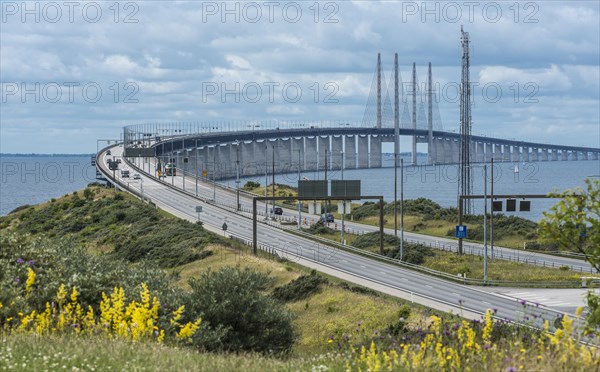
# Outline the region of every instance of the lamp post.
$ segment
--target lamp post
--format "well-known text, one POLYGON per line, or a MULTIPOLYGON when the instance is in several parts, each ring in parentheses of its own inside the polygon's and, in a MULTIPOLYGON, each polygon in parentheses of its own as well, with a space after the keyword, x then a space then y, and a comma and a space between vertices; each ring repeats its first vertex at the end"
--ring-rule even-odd
POLYGON ((239 187, 240 183, 240 176, 239 155, 239 150, 240 142, 236 140, 236 174, 237 172, 236 181, 236 187, 237 199, 236 210, 239 211, 240 209, 240 191, 239 187))
POLYGON ((265 140, 265 183, 264 188, 265 188, 264 192, 265 200, 265 220, 268 219, 268 201, 267 197, 268 181, 268 164, 267 160, 268 140, 265 140))
POLYGON ((487 284, 488 276, 488 271, 487 240, 487 164, 484 164, 483 169, 484 167, 484 284, 487 284))
POLYGON ((400 209, 401 216, 400 227, 400 259, 402 262, 403 256, 403 248, 404 238, 403 240, 404 232, 404 213, 403 209, 404 197, 403 186, 404 182, 403 171, 404 166, 403 165, 403 160, 401 157, 400 162, 401 166, 400 167, 401 172, 400 179, 401 177, 400 188, 400 196, 401 200, 400 209))
MULTIPOLYGON (((342 227, 341 234, 341 241, 342 245, 345 245, 345 224, 346 204, 347 200, 345 198, 343 201, 342 216, 342 220, 341 229, 342 227)), ((344 167, 344 153, 342 150, 341 154, 342 158, 341 176, 342 182, 344 179, 343 173, 344 167)))
MULTIPOLYGON (((275 145, 272 145, 272 196, 275 197, 275 150, 274 152, 275 145)), ((274 213, 275 201, 273 198, 272 205, 272 216, 271 216, 274 220, 274 213)))
POLYGON ((213 202, 216 203, 216 179, 215 181, 216 173, 216 146, 219 146, 217 145, 216 144, 214 148, 213 146, 213 202))
MULTIPOLYGON (((298 159, 298 181, 302 180, 301 179, 301 154, 302 150, 300 149, 298 149, 299 156, 298 159)), ((298 227, 299 231, 301 227, 301 202, 302 201, 298 200, 298 227)))
POLYGON ((198 161, 198 140, 196 137, 195 142, 195 187, 195 196, 198 196, 198 176, 199 178, 198 172, 199 168, 198 161))

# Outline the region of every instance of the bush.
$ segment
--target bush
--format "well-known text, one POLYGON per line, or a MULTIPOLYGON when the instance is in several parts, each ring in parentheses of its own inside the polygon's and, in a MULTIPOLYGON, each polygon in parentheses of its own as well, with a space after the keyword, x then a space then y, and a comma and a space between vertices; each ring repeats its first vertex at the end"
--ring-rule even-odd
POLYGON ((327 234, 334 233, 334 230, 328 227, 323 221, 319 220, 318 222, 312 225, 307 229, 303 229, 306 231, 312 234, 327 234))
POLYGON ((252 190, 261 186, 260 182, 248 181, 243 187, 244 190, 252 190))
POLYGON ((297 337, 292 321, 292 314, 285 309, 282 304, 266 294, 265 290, 273 283, 274 279, 266 274, 248 268, 232 267, 223 267, 217 272, 209 271, 205 273, 198 279, 191 279, 189 283, 193 291, 184 300, 186 310, 191 316, 201 312, 203 321, 207 323, 208 330, 213 332, 214 338, 206 339, 200 331, 198 336, 194 336, 194 342, 196 346, 209 350, 240 352, 252 352, 284 354, 289 352, 297 337))
POLYGON ((320 285, 328 282, 327 279, 321 277, 313 270, 310 275, 303 275, 292 281, 282 286, 275 288, 272 293, 272 297, 283 302, 292 302, 304 299, 319 291, 320 285))

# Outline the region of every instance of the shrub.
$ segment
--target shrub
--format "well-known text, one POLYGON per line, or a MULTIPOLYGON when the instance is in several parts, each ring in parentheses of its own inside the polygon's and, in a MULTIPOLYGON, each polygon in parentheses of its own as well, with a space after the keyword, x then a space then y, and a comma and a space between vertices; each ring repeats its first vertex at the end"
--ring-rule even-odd
POLYGON ((310 275, 303 275, 292 281, 282 286, 275 288, 272 293, 272 297, 284 302, 292 302, 304 299, 319 291, 320 285, 328 282, 327 279, 320 276, 313 270, 310 275))
MULTIPOLYGON (((202 313, 203 322, 207 322, 208 329, 216 334, 215 338, 208 340, 200 336, 193 336, 195 345, 204 349, 240 352, 244 351, 266 353, 284 354, 289 352, 297 336, 292 323, 292 314, 285 309, 282 304, 266 294, 265 290, 272 284, 274 279, 266 274, 248 268, 242 269, 238 267, 225 267, 216 272, 208 271, 199 278, 190 280, 192 291, 185 301, 186 310, 193 314, 202 313)), ((188 318, 183 321, 190 321, 194 319, 188 318)))
POLYGON ((248 181, 243 187, 244 190, 252 190, 261 186, 260 182, 248 181))

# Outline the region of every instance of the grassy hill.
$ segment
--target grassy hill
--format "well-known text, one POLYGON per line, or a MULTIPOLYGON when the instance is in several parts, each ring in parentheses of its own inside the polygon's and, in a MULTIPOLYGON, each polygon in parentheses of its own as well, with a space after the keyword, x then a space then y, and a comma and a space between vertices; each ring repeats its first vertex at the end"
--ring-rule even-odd
POLYGON ((564 333, 554 336, 492 320, 492 311, 480 322, 469 322, 329 277, 265 254, 251 255, 247 247, 212 234, 200 225, 182 221, 121 192, 95 186, 37 206, 25 206, 0 220, 0 369, 33 370, 79 369, 172 370, 447 370, 551 370, 596 370, 599 364, 594 349, 578 344, 568 336, 574 323, 568 317, 563 320, 564 333), (283 338, 292 340, 291 349, 280 349, 283 338))

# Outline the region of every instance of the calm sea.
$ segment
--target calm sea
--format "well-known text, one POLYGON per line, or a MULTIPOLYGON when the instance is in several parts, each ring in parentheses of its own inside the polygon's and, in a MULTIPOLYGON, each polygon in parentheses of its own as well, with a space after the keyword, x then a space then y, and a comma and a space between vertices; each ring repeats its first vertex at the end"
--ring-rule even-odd
MULTIPOLYGON (((600 178, 600 161, 570 161, 515 163, 494 163, 494 194, 546 194, 552 191, 558 191, 579 186, 583 188, 585 177, 600 178)), ((431 199, 445 207, 457 206, 457 185, 458 165, 449 165, 429 166, 404 166, 404 199, 412 199, 423 197, 431 199)), ((362 195, 383 195, 386 201, 394 201, 394 179, 393 156, 384 157, 384 168, 372 169, 344 170, 343 179, 361 179, 362 195)), ((502 212, 508 215, 515 215, 535 221, 541 220, 543 213, 556 203, 558 199, 529 199, 531 203, 531 210, 527 212, 502 212)), ((473 167, 473 194, 484 194, 484 170, 482 165, 478 164, 473 167)), ((276 177, 276 182, 296 186, 298 178, 297 172, 276 177)), ((300 175, 311 179, 323 179, 324 173, 310 171, 300 175)), ((242 185, 249 180, 265 184, 265 176, 242 178, 242 185)), ((474 213, 483 213, 483 201, 473 201, 474 213)), ((342 175, 340 171, 328 171, 328 179, 341 179, 342 175)), ((491 168, 488 164, 488 193, 491 193, 491 168)), ((398 170, 398 200, 400 197, 400 170, 398 170)), ((235 188, 235 180, 228 180, 229 185, 235 188)), ((403 157, 405 164, 410 164, 409 157, 403 157)), ((272 177, 269 176, 269 185, 272 177)), ((519 210, 519 202, 516 209, 519 210)))
POLYGON ((0 183, 0 215, 5 215, 19 206, 27 204, 36 204, 82 189, 88 184, 95 181, 95 168, 91 166, 91 155, 79 156, 14 156, 0 155, 1 178, 0 183))
MULTIPOLYGON (((0 190, 0 215, 5 215, 20 205, 35 204, 79 190, 95 180, 95 170, 90 163, 90 156, 0 156, 1 171, 0 190)), ((544 194, 553 191, 582 186, 586 177, 600 177, 600 161, 587 161, 566 162, 496 163, 494 167, 494 194, 544 194)), ((443 206, 457 206, 457 165, 442 165, 440 166, 404 166, 404 199, 424 197, 434 200, 443 206)), ((394 201, 394 178, 393 157, 386 156, 383 163, 386 168, 373 169, 345 170, 343 175, 344 179, 362 179, 362 194, 383 195, 386 201, 394 201)), ((552 199, 531 199, 531 212, 504 213, 513 214, 536 221, 542 217, 542 212, 547 210, 558 200, 552 199)), ((474 194, 484 194, 483 169, 481 165, 476 165, 473 171, 474 194)), ((297 172, 276 176, 276 183, 297 185, 298 176, 297 172)), ((301 175, 310 179, 323 179, 324 175, 322 172, 305 172, 301 175)), ((242 178, 242 185, 247 181, 252 180, 264 184, 264 176, 242 178)), ((328 179, 341 179, 342 175, 340 171, 328 171, 328 179)), ((476 214, 483 212, 483 203, 476 201, 474 205, 476 214)), ((491 192, 491 173, 488 166, 488 193, 491 192)), ((400 194, 400 173, 398 169, 398 199, 400 194)), ((235 180, 226 180, 230 186, 235 187, 235 180)), ((409 159, 405 157, 405 164, 409 164, 409 159)))

